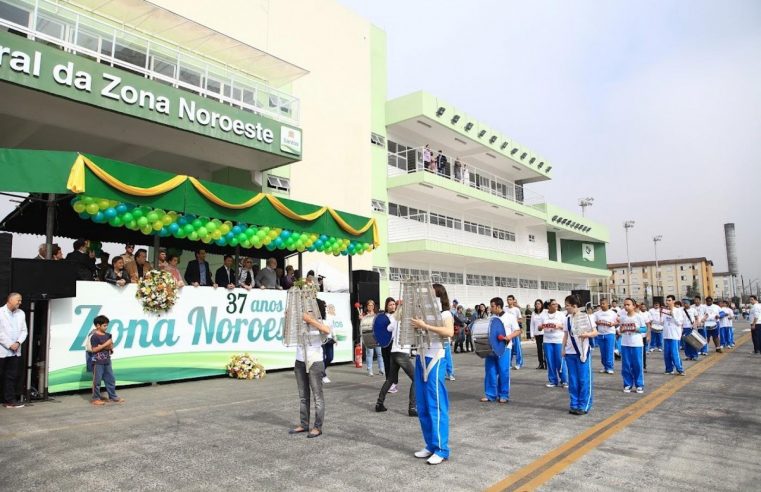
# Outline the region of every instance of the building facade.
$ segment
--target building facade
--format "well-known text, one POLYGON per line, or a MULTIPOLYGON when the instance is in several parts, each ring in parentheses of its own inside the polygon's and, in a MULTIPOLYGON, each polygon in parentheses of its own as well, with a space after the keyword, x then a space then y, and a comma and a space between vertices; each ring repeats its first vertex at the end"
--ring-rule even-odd
POLYGON ((703 297, 716 296, 715 283, 713 269, 713 262, 704 257, 695 258, 673 259, 659 260, 657 270, 655 261, 635 262, 631 263, 631 275, 629 275, 627 263, 608 264, 609 277, 606 284, 600 281, 590 283, 590 289, 595 292, 606 294, 614 299, 622 299, 630 296, 636 299, 651 299, 655 296, 675 295, 678 299, 698 295, 703 297))
MULTIPOLYGON (((1 64, 0 141, 1 147, 79 151, 323 205, 379 220, 381 247, 353 259, 353 269, 375 269, 381 275, 381 296, 398 295, 401 278, 430 278, 445 284, 453 297, 468 305, 487 301, 496 295, 516 294, 524 306, 537 298, 560 297, 596 278, 607 278, 605 245, 609 238, 607 227, 555 206, 531 190, 531 183, 551 179, 551 161, 448 103, 421 91, 387 102, 386 37, 382 31, 336 2, 229 0, 221 9, 213 2, 170 0, 60 0, 0 0, 0 45, 5 51, 1 64), (427 144, 438 162, 439 167, 428 166, 427 144)), ((344 257, 304 253, 302 268, 335 273, 325 280, 334 289, 348 288, 347 261, 344 257)))
POLYGON ((722 299, 729 299, 733 297, 732 286, 732 277, 729 272, 717 272, 713 274, 714 293, 716 297, 722 299))

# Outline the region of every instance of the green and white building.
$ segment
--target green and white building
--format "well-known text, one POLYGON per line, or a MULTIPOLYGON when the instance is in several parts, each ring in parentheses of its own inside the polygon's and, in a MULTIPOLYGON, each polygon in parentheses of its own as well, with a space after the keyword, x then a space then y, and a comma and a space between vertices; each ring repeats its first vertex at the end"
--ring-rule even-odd
MULTIPOLYGON (((560 297, 592 278, 607 278, 605 245, 609 238, 606 227, 551 204, 532 189, 532 183, 550 179, 554 163, 465 111, 422 91, 388 101, 386 37, 381 30, 334 1, 229 0, 225 2, 169 0, 0 0, 0 147, 79 151, 252 190, 258 190, 378 219, 381 245, 371 253, 354 258, 354 269, 374 269, 381 273, 381 297, 398 294, 399 278, 432 278, 445 284, 451 296, 468 305, 484 302, 496 295, 515 294, 524 305, 536 298, 560 297), (445 153, 450 167, 441 175, 423 169, 423 147, 445 153), (467 179, 454 173, 455 159, 468 168, 467 179)), ((346 258, 304 253, 304 268, 346 270, 346 258)), ((328 285, 339 289, 349 282, 329 277, 328 285)))

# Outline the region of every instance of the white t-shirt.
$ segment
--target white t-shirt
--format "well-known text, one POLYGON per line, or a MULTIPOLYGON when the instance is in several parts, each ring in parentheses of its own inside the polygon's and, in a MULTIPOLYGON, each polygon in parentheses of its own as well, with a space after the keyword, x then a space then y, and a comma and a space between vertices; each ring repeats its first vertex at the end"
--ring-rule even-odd
MULTIPOLYGON (((307 353, 310 365, 315 362, 323 360, 323 352, 321 336, 321 332, 310 325, 309 336, 310 344, 307 349, 307 353)), ((297 361, 305 362, 303 346, 300 343, 297 347, 296 356, 297 361)))
POLYGON ((705 320, 704 324, 707 329, 715 329, 718 323, 717 318, 720 310, 719 306, 715 304, 705 305, 705 320))
POLYGON ((530 324, 530 334, 532 338, 538 335, 545 335, 541 327, 542 321, 542 316, 546 311, 545 309, 540 313, 532 312, 530 324))
POLYGON ((523 320, 523 316, 522 311, 518 306, 506 309, 506 311, 512 314, 516 319, 519 322, 523 320))
POLYGON ((755 319, 755 324, 761 324, 761 303, 756 302, 758 303, 753 304, 750 309, 750 322, 754 322, 755 319))
MULTIPOLYGON (((512 313, 508 312, 504 312, 500 317, 505 329, 506 335, 510 335, 512 332, 520 330, 517 319, 512 313)), ((513 340, 509 340, 511 341, 507 344, 507 348, 512 348, 513 340)))
POLYGON ((732 318, 734 317, 734 313, 732 309, 728 307, 726 307, 719 310, 727 314, 724 317, 720 318, 720 323, 719 323, 721 327, 732 327, 733 323, 732 318))
MULTIPOLYGON (((565 349, 565 354, 570 354, 574 355, 578 353, 577 352, 573 345, 571 332, 569 330, 569 325, 568 320, 571 319, 571 327, 573 327, 573 317, 567 314, 563 324, 563 331, 568 333, 565 349)), ((576 342, 579 350, 583 350, 582 345, 584 339, 578 339, 576 342)), ((593 317, 589 316, 590 320, 590 324, 593 326, 595 325, 593 317)))
MULTIPOLYGON (((444 349, 444 346, 442 342, 432 342, 430 347, 425 351, 425 357, 434 358, 438 356, 438 352, 444 349)), ((450 324, 453 325, 454 321, 451 312, 447 310, 442 312, 441 315, 445 327, 450 324)))
POLYGON ((696 322, 698 314, 696 309, 693 307, 687 309, 683 309, 685 316, 683 328, 693 328, 696 322))
POLYGON ((620 317, 621 345, 629 347, 643 347, 643 337, 641 333, 639 333, 639 328, 646 325, 646 321, 641 314, 635 311, 634 315, 630 316, 624 312, 620 317))
POLYGON ((400 323, 393 314, 383 313, 388 317, 390 321, 387 330, 391 333, 393 338, 391 348, 391 352, 396 352, 401 353, 410 354, 410 349, 401 347, 398 341, 399 337, 399 333, 400 323))
POLYGON ((678 307, 674 307, 670 314, 668 308, 662 308, 662 316, 664 329, 663 332, 664 339, 671 340, 680 340, 682 335, 682 326, 684 322, 685 315, 683 309, 678 307))
POLYGON ((558 344, 562 344, 565 315, 563 312, 557 311, 554 313, 550 313, 547 309, 540 315, 542 330, 543 328, 544 334, 543 343, 558 344))
POLYGON ((650 323, 651 323, 652 319, 651 315, 650 315, 649 311, 637 311, 637 313, 642 319, 645 324, 650 323))
POLYGON ((657 309, 652 307, 649 311, 652 328, 653 329, 658 331, 662 330, 663 326, 663 321, 662 316, 660 310, 661 308, 657 309))
POLYGON ((606 311, 602 310, 595 312, 592 316, 593 321, 600 335, 615 334, 616 330, 616 326, 618 323, 618 314, 613 309, 609 309, 606 311), (609 326, 602 324, 597 324, 598 321, 611 323, 614 326, 609 326))

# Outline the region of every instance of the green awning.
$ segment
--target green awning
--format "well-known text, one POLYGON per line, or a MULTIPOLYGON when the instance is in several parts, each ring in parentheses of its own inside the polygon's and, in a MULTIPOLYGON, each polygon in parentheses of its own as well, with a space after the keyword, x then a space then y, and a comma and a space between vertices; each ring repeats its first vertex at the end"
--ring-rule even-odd
POLYGON ((67 152, 9 149, 0 149, 0 191, 9 192, 75 194, 72 205, 83 220, 89 219, 99 223, 108 223, 115 227, 127 227, 148 234, 196 239, 186 224, 193 223, 195 229, 208 230, 210 238, 214 230, 225 232, 214 236, 219 246, 235 245, 248 233, 250 239, 258 233, 260 241, 253 239, 254 247, 264 247, 273 241, 273 247, 314 251, 322 251, 325 242, 325 252, 348 254, 360 253, 379 245, 377 225, 374 219, 338 211, 332 209, 206 181, 92 155, 67 152), (138 218, 150 215, 157 229, 150 231, 143 219, 136 228, 138 218), (230 229, 239 226, 235 233, 236 240, 230 243, 230 229), (126 216, 136 221, 123 222, 117 218, 126 216), (296 244, 288 244, 287 237, 294 235, 296 244), (187 230, 178 232, 175 223, 187 230), (276 241, 281 233, 283 241, 276 241))

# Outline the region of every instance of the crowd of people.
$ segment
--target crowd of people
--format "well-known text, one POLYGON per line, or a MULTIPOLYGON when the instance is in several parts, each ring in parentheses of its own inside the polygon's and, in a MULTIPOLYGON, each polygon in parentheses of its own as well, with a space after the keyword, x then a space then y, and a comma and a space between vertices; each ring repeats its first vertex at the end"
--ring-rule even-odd
MULTIPOLYGON (((234 258, 230 255, 224 256, 222 265, 213 272, 206 259, 206 250, 200 249, 194 252, 195 258, 187 263, 184 273, 178 270, 180 255, 160 247, 156 269, 170 272, 179 287, 187 285, 196 287, 201 286, 253 289, 290 289, 301 276, 291 264, 283 268, 279 267, 275 258, 268 258, 263 269, 258 258, 241 257, 237 267, 234 266, 234 258)), ((143 248, 135 250, 135 244, 125 244, 125 252, 110 259, 109 253, 102 251, 98 244, 85 239, 79 239, 73 242, 73 250, 64 258, 61 247, 53 243, 51 259, 69 261, 76 265, 76 279, 86 281, 100 281, 121 287, 131 283, 136 283, 155 267, 148 261, 148 251, 143 248)), ((47 245, 43 243, 39 247, 36 259, 46 260, 47 245)), ((312 275, 322 290, 322 276, 314 277, 314 272, 310 271, 307 275, 312 275)))

